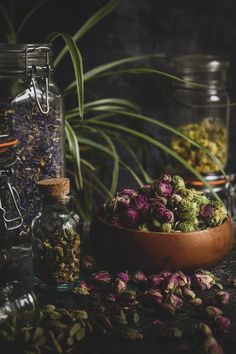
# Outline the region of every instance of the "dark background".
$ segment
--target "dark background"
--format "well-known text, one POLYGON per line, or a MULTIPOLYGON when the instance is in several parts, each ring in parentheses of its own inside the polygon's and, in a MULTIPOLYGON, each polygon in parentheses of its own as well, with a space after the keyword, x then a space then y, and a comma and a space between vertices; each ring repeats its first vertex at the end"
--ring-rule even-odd
MULTIPOLYGON (((236 13, 234 0, 218 1, 213 0, 121 0, 118 7, 84 36, 78 44, 83 56, 85 70, 106 62, 129 56, 151 53, 166 53, 167 61, 152 60, 151 64, 157 68, 169 70, 168 60, 177 55, 199 52, 213 54, 229 59, 231 66, 229 73, 229 90, 232 101, 236 100, 236 13)), ((50 32, 57 31, 74 34, 84 21, 108 1, 101 0, 71 0, 65 1, 49 0, 30 20, 20 38, 20 42, 43 42, 50 32)), ((124 75, 115 78, 97 82, 94 88, 94 97, 110 97, 115 96, 129 98, 140 104, 143 112, 171 122, 168 112, 169 97, 160 88, 160 81, 158 77, 141 75, 137 76, 124 75)), ((56 80, 61 88, 73 79, 73 74, 68 68, 68 57, 56 72, 56 80)), ((15 0, 15 24, 19 23, 24 15, 37 1, 15 0)), ((230 167, 234 168, 236 137, 234 111, 232 108, 231 117, 230 142, 230 167)), ((3 29, 4 22, 0 21, 0 40, 4 41, 3 29)), ((10 0, 1 0, 1 4, 9 8, 10 0)), ((63 44, 59 40, 54 48, 57 52, 63 44)))

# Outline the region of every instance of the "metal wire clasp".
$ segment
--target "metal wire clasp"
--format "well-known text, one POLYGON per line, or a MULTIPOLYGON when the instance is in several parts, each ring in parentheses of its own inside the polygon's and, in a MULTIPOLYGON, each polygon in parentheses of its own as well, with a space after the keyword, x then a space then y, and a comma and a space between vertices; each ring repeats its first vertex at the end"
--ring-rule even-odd
MULTIPOLYGON (((0 210, 1 210, 3 214, 2 215, 4 221, 5 229, 9 231, 17 229, 22 226, 23 222, 23 218, 21 214, 20 208, 18 205, 20 198, 18 193, 16 189, 14 187, 13 188, 9 182, 6 182, 6 186, 9 192, 15 208, 16 217, 9 220, 6 216, 7 211, 4 207, 2 202, 1 195, 0 196, 0 210), (14 224, 11 226, 12 222, 14 224)), ((8 176, 12 174, 12 170, 10 169, 8 170, 1 170, 0 173, 0 177, 4 176, 8 176)))
MULTIPOLYGON (((34 92, 35 99, 38 107, 41 113, 46 114, 50 113, 49 112, 49 75, 50 67, 49 63, 50 57, 49 59, 50 48, 45 46, 38 46, 40 47, 33 48, 29 48, 29 47, 25 49, 25 80, 28 84, 32 83, 34 92), (45 103, 46 108, 45 110, 43 109, 41 104, 38 98, 36 87, 36 81, 34 77, 33 76, 37 71, 37 67, 36 65, 32 65, 30 69, 28 63, 28 53, 31 52, 36 51, 39 50, 44 50, 46 55, 45 59, 47 60, 43 69, 46 70, 45 81, 45 83, 46 105, 45 103)), ((42 93, 42 98, 43 96, 43 91, 42 93)))

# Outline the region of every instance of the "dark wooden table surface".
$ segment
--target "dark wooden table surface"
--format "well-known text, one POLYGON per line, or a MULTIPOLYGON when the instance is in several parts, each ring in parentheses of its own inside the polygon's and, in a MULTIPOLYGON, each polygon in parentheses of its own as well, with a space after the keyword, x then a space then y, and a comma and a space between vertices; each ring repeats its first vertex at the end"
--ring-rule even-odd
MULTIPOLYGON (((188 321, 185 324, 186 329, 182 338, 176 342, 169 339, 162 340, 161 338, 147 334, 142 340, 134 341, 128 341, 119 339, 113 336, 108 336, 95 334, 87 336, 80 344, 80 349, 75 351, 76 354, 139 354, 154 354, 192 353, 201 353, 201 351, 198 337, 188 333, 188 321)), ((12 280, 19 280, 32 287, 32 274, 31 251, 29 246, 21 246, 13 248, 13 261, 8 271, 1 275, 0 285, 12 280)), ((225 289, 229 291, 231 296, 229 305, 225 306, 224 314, 230 318, 232 323, 230 330, 226 333, 216 335, 223 348, 225 354, 232 354, 236 353, 236 288, 225 285, 225 289)), ((52 294, 38 292, 36 288, 36 293, 41 304, 50 303, 55 303, 61 306, 71 306, 77 308, 90 307, 90 305, 87 297, 85 306, 84 297, 76 297, 66 293, 52 294)), ((236 242, 230 255, 224 261, 211 271, 220 278, 224 284, 231 278, 236 275, 236 242)))

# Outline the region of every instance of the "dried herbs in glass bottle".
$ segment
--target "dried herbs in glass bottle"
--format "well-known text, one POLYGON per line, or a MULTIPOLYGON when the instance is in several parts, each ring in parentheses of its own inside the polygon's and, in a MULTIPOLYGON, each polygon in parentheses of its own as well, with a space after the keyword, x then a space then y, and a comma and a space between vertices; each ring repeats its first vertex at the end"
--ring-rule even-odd
POLYGON ((66 290, 79 280, 80 272, 81 226, 81 222, 79 216, 68 209, 70 185, 68 178, 54 178, 40 181, 37 184, 39 189, 43 196, 42 201, 41 210, 32 223, 32 233, 33 239, 32 243, 33 261, 34 272, 36 283, 39 287, 51 290, 66 290))
POLYGON ((19 140, 17 151, 17 158, 18 162, 15 169, 14 184, 17 185, 21 199, 21 204, 24 209, 24 225, 19 231, 19 239, 22 240, 29 236, 31 222, 33 218, 37 213, 37 208, 39 197, 37 192, 36 181, 46 178, 63 177, 64 173, 64 133, 63 110, 62 96, 58 88, 53 79, 53 53, 50 45, 46 44, 0 44, 0 96, 1 108, 3 115, 12 125, 12 131, 15 138, 19 140))

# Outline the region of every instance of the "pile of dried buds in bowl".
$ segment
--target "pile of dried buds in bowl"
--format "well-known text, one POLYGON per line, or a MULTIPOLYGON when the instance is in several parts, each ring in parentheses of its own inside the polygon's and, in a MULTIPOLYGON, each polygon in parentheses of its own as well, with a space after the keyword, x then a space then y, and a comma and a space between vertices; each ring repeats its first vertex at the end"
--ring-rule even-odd
POLYGON ((177 175, 171 176, 166 174, 151 184, 145 185, 137 190, 129 189, 125 189, 121 192, 119 192, 100 209, 100 215, 107 221, 117 226, 136 229, 143 231, 180 232, 192 232, 220 225, 227 219, 227 211, 223 204, 219 201, 209 199, 204 193, 196 190, 186 188, 183 178, 177 175))

